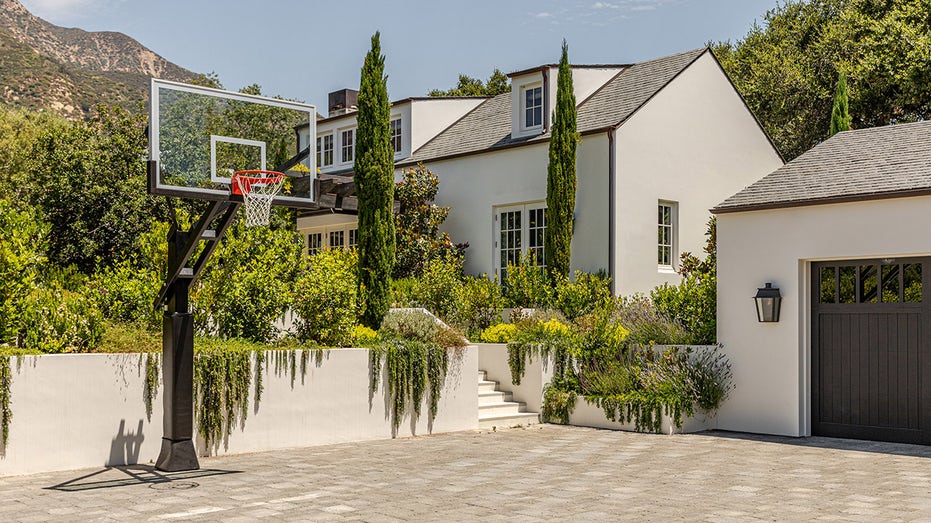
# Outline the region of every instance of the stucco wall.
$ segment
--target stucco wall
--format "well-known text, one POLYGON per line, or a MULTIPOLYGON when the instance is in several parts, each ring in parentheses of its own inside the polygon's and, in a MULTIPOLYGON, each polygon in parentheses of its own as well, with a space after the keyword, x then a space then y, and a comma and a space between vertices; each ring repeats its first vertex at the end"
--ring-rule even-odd
POLYGON ((659 199, 678 202, 678 247, 672 259, 677 262, 681 252, 702 253, 709 210, 726 198, 780 166, 782 162, 712 56, 706 53, 669 84, 617 130, 616 237, 617 244, 616 277, 616 293, 646 292, 664 282, 676 282, 680 278, 673 272, 660 272, 657 262, 657 206, 659 199))
POLYGON ((918 224, 927 223, 931 217, 931 196, 718 215, 718 338, 731 361, 736 388, 719 412, 719 429, 799 436, 810 435, 810 322, 809 271, 811 262, 836 259, 893 258, 931 255, 931 237, 918 231, 918 224), (780 288, 783 298, 780 321, 776 323, 758 323, 751 297, 767 281, 780 288))
MULTIPOLYGON (((464 270, 473 275, 494 274, 494 231, 493 210, 495 206, 541 201, 545 201, 548 154, 548 143, 513 148, 486 154, 474 155, 428 163, 427 167, 439 177, 441 183, 436 204, 451 207, 449 216, 443 227, 455 243, 469 242, 464 270)), ((608 251, 608 206, 607 179, 608 151, 606 134, 584 136, 578 148, 577 192, 576 207, 577 211, 576 228, 572 244, 572 268, 588 271, 607 269, 608 251)))
MULTIPOLYGON (((146 416, 143 398, 144 368, 139 366, 139 354, 119 355, 92 354, 88 355, 48 355, 24 358, 19 368, 13 358, 12 410, 13 417, 5 456, 0 457, 0 476, 130 463, 148 463, 157 459, 162 437, 162 390, 154 403, 151 421, 146 416)), ((272 352, 268 357, 261 401, 256 403, 251 389, 248 417, 243 425, 237 424, 225 445, 209 450, 195 437, 200 453, 230 454, 393 437, 386 403, 385 368, 378 392, 369 400, 369 351, 365 349, 336 349, 329 351, 317 367, 312 358, 302 379, 299 369, 292 389, 290 373, 276 373, 272 352)), ((468 346, 457 364, 452 360, 435 421, 429 424, 426 400, 420 418, 415 424, 408 418, 401 423, 398 436, 478 429, 477 348, 468 346)))

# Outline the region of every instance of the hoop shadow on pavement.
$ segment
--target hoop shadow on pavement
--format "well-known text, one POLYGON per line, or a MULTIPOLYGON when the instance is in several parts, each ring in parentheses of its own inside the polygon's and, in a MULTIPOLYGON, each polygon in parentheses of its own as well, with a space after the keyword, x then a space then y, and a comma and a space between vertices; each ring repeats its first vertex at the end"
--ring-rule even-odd
POLYGON ((157 470, 154 466, 146 465, 128 465, 122 466, 109 467, 48 487, 44 487, 45 490, 54 490, 66 492, 76 492, 89 490, 147 485, 151 488, 184 489, 197 487, 199 484, 190 480, 215 476, 241 473, 241 471, 233 470, 204 469, 189 471, 166 473, 157 470))
POLYGON ((721 430, 713 430, 699 433, 700 435, 728 439, 762 442, 780 444, 803 447, 829 449, 856 452, 863 452, 925 458, 931 458, 931 446, 913 444, 828 437, 821 436, 797 437, 756 434, 721 430))

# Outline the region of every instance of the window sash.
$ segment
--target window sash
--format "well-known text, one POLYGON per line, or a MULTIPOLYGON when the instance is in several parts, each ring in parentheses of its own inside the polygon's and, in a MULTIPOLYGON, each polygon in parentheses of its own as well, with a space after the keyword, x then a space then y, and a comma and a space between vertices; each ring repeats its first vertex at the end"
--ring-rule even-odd
POLYGON ((402 149, 402 124, 401 119, 395 119, 390 121, 391 127, 391 136, 393 147, 394 153, 400 153, 402 149))
POLYGON ((352 129, 348 130, 342 131, 341 136, 341 162, 345 163, 353 161, 354 157, 354 133, 352 129))
POLYGON ((542 125, 542 87, 531 87, 524 90, 524 103, 525 111, 524 120, 526 128, 530 128, 537 127, 542 125))
MULTIPOLYGON (((329 134, 322 137, 322 162, 319 162, 318 165, 325 166, 329 166, 333 164, 333 154, 334 152, 333 135, 329 134)), ((320 159, 320 155, 318 155, 318 159, 320 159)))
POLYGON ((673 254, 674 226, 673 219, 674 209, 673 205, 660 203, 658 206, 658 230, 657 243, 658 247, 657 254, 657 264, 663 267, 672 267, 673 262, 672 258, 673 254))

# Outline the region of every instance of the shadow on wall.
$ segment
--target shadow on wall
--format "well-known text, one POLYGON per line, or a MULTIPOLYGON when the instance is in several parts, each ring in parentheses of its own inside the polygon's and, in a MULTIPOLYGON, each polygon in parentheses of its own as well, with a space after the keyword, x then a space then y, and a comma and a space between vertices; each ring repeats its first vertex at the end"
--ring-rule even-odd
POLYGON ((109 466, 132 465, 137 464, 142 444, 145 438, 143 431, 143 420, 139 420, 137 428, 135 432, 125 432, 126 419, 120 421, 117 435, 112 439, 109 457, 104 465, 109 466))

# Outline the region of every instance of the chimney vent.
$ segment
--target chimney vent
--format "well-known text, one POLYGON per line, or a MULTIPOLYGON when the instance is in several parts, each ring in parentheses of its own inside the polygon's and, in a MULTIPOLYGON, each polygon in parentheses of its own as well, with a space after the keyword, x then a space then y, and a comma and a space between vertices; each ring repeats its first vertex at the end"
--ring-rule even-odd
POLYGON ((358 91, 348 88, 329 93, 328 98, 329 117, 337 116, 349 113, 358 110, 358 91))

